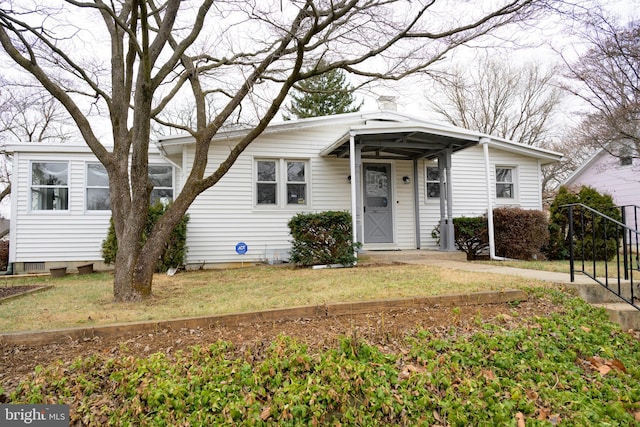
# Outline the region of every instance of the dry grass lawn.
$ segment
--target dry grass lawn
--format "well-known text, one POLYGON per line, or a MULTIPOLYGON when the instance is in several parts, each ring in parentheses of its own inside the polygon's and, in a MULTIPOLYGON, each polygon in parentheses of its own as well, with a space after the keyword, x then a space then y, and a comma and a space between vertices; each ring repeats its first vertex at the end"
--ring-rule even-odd
POLYGON ((47 277, 22 279, 1 279, 0 286, 43 283, 52 284, 55 288, 0 304, 0 332, 35 330, 200 316, 339 302, 473 292, 549 285, 542 282, 510 276, 485 273, 474 273, 421 265, 386 265, 352 268, 315 270, 276 266, 264 266, 234 269, 183 272, 171 277, 161 274, 154 276, 153 298, 141 303, 114 303, 112 296, 112 274, 100 273, 83 276, 71 275, 58 280, 47 277))

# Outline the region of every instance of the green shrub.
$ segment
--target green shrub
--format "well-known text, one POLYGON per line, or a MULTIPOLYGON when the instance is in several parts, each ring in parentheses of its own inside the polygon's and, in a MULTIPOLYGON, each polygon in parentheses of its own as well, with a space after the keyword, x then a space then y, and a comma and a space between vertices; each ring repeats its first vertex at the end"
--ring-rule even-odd
POLYGON ((461 217, 453 219, 455 238, 455 244, 458 249, 465 252, 468 260, 474 260, 479 259, 482 255, 486 253, 489 247, 487 216, 479 216, 477 217, 461 217))
MULTIPOLYGON (((185 215, 176 226, 166 242, 164 251, 156 266, 156 272, 165 272, 170 268, 184 265, 187 250, 186 243, 187 224, 189 219, 189 215, 185 215)), ((111 219, 107 236, 102 245, 102 253, 105 264, 114 264, 118 248, 113 219, 111 219)), ((141 244, 143 244, 154 225, 167 209, 159 202, 149 207, 149 209, 147 221, 141 244)))
MULTIPOLYGON (((549 228, 550 238, 549 243, 544 252, 549 259, 569 259, 569 226, 568 209, 562 206, 569 204, 581 203, 618 221, 621 221, 621 214, 610 195, 602 194, 590 187, 584 186, 577 192, 572 192, 565 187, 560 187, 557 195, 550 207, 550 217, 549 228)), ((614 259, 618 244, 615 237, 608 237, 605 244, 603 232, 606 228, 607 236, 615 236, 615 225, 610 223, 605 224, 602 218, 598 217, 592 218, 591 214, 586 212, 584 216, 579 208, 574 208, 574 240, 576 256, 582 256, 583 250, 585 259, 593 259, 595 254, 595 260, 614 259), (594 227, 596 231, 596 240, 592 239, 594 227)))
POLYGON ((549 239, 548 221, 544 212, 537 210, 526 210, 518 208, 504 207, 493 210, 493 217, 495 233, 495 249, 497 255, 509 258, 528 260, 535 258, 541 253, 541 249, 548 243, 549 239))
POLYGON ((349 212, 327 211, 322 213, 304 214, 297 214, 287 223, 293 239, 290 259, 292 263, 304 266, 330 264, 353 265, 357 259, 354 254, 356 247, 353 242, 352 227, 352 218, 349 212))

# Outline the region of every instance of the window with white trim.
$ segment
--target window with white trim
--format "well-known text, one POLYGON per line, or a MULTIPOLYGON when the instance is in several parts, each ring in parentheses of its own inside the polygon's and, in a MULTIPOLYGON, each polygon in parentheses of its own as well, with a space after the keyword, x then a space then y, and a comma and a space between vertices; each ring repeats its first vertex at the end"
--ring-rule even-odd
POLYGON ((30 201, 32 210, 68 210, 69 178, 69 162, 31 162, 31 182, 30 201))
POLYGON ((87 163, 86 178, 86 210, 95 211, 110 211, 111 208, 109 190, 109 183, 107 171, 101 163, 87 163))
POLYGON ((283 159, 260 159, 255 162, 256 177, 255 175, 256 206, 299 206, 308 204, 307 196, 308 190, 308 169, 307 162, 303 160, 283 159))
POLYGON ((150 180, 154 187, 151 193, 151 203, 152 205, 158 202, 166 204, 173 200, 173 167, 169 165, 149 165, 148 170, 148 175, 150 180))
POLYGON ((307 189, 305 169, 306 169, 304 161, 286 161, 287 175, 287 204, 292 205, 302 205, 306 204, 306 195, 307 189))
POLYGON ((511 167, 496 166, 496 197, 503 199, 515 199, 515 183, 514 179, 515 175, 515 168, 511 167))
POLYGON ((440 198, 440 172, 438 166, 426 166, 426 194, 428 199, 435 198, 440 198))
MULTIPOLYGON (((110 211, 111 207, 109 191, 109 184, 107 171, 101 163, 87 163, 86 178, 86 210, 95 211, 110 211)), ((153 205, 158 202, 165 204, 173 200, 173 167, 169 165, 149 165, 148 174, 150 180, 154 187, 151 193, 150 201, 153 205)))
POLYGON ((277 205, 278 200, 277 197, 277 162, 274 160, 257 160, 256 201, 258 205, 277 205))

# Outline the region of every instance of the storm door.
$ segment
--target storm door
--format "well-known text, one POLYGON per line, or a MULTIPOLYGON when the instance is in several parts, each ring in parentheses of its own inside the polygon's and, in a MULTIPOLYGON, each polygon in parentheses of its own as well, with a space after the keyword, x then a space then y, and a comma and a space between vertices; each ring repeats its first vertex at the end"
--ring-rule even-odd
POLYGON ((393 243, 393 225, 391 183, 391 164, 370 163, 364 165, 364 243, 393 243))

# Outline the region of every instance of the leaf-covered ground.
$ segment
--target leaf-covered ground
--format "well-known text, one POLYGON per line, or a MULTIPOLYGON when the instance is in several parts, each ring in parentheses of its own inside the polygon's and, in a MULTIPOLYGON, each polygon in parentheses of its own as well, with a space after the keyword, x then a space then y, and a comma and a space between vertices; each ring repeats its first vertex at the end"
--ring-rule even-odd
POLYGON ((70 403, 74 425, 378 425, 477 426, 516 425, 634 425, 640 410, 640 345, 635 337, 607 321, 604 313, 566 295, 548 291, 532 292, 530 300, 516 304, 471 306, 455 308, 439 307, 329 319, 246 325, 225 329, 168 331, 130 338, 121 342, 97 340, 30 348, 24 347, 4 348, 0 363, 0 376, 6 402, 70 403))

